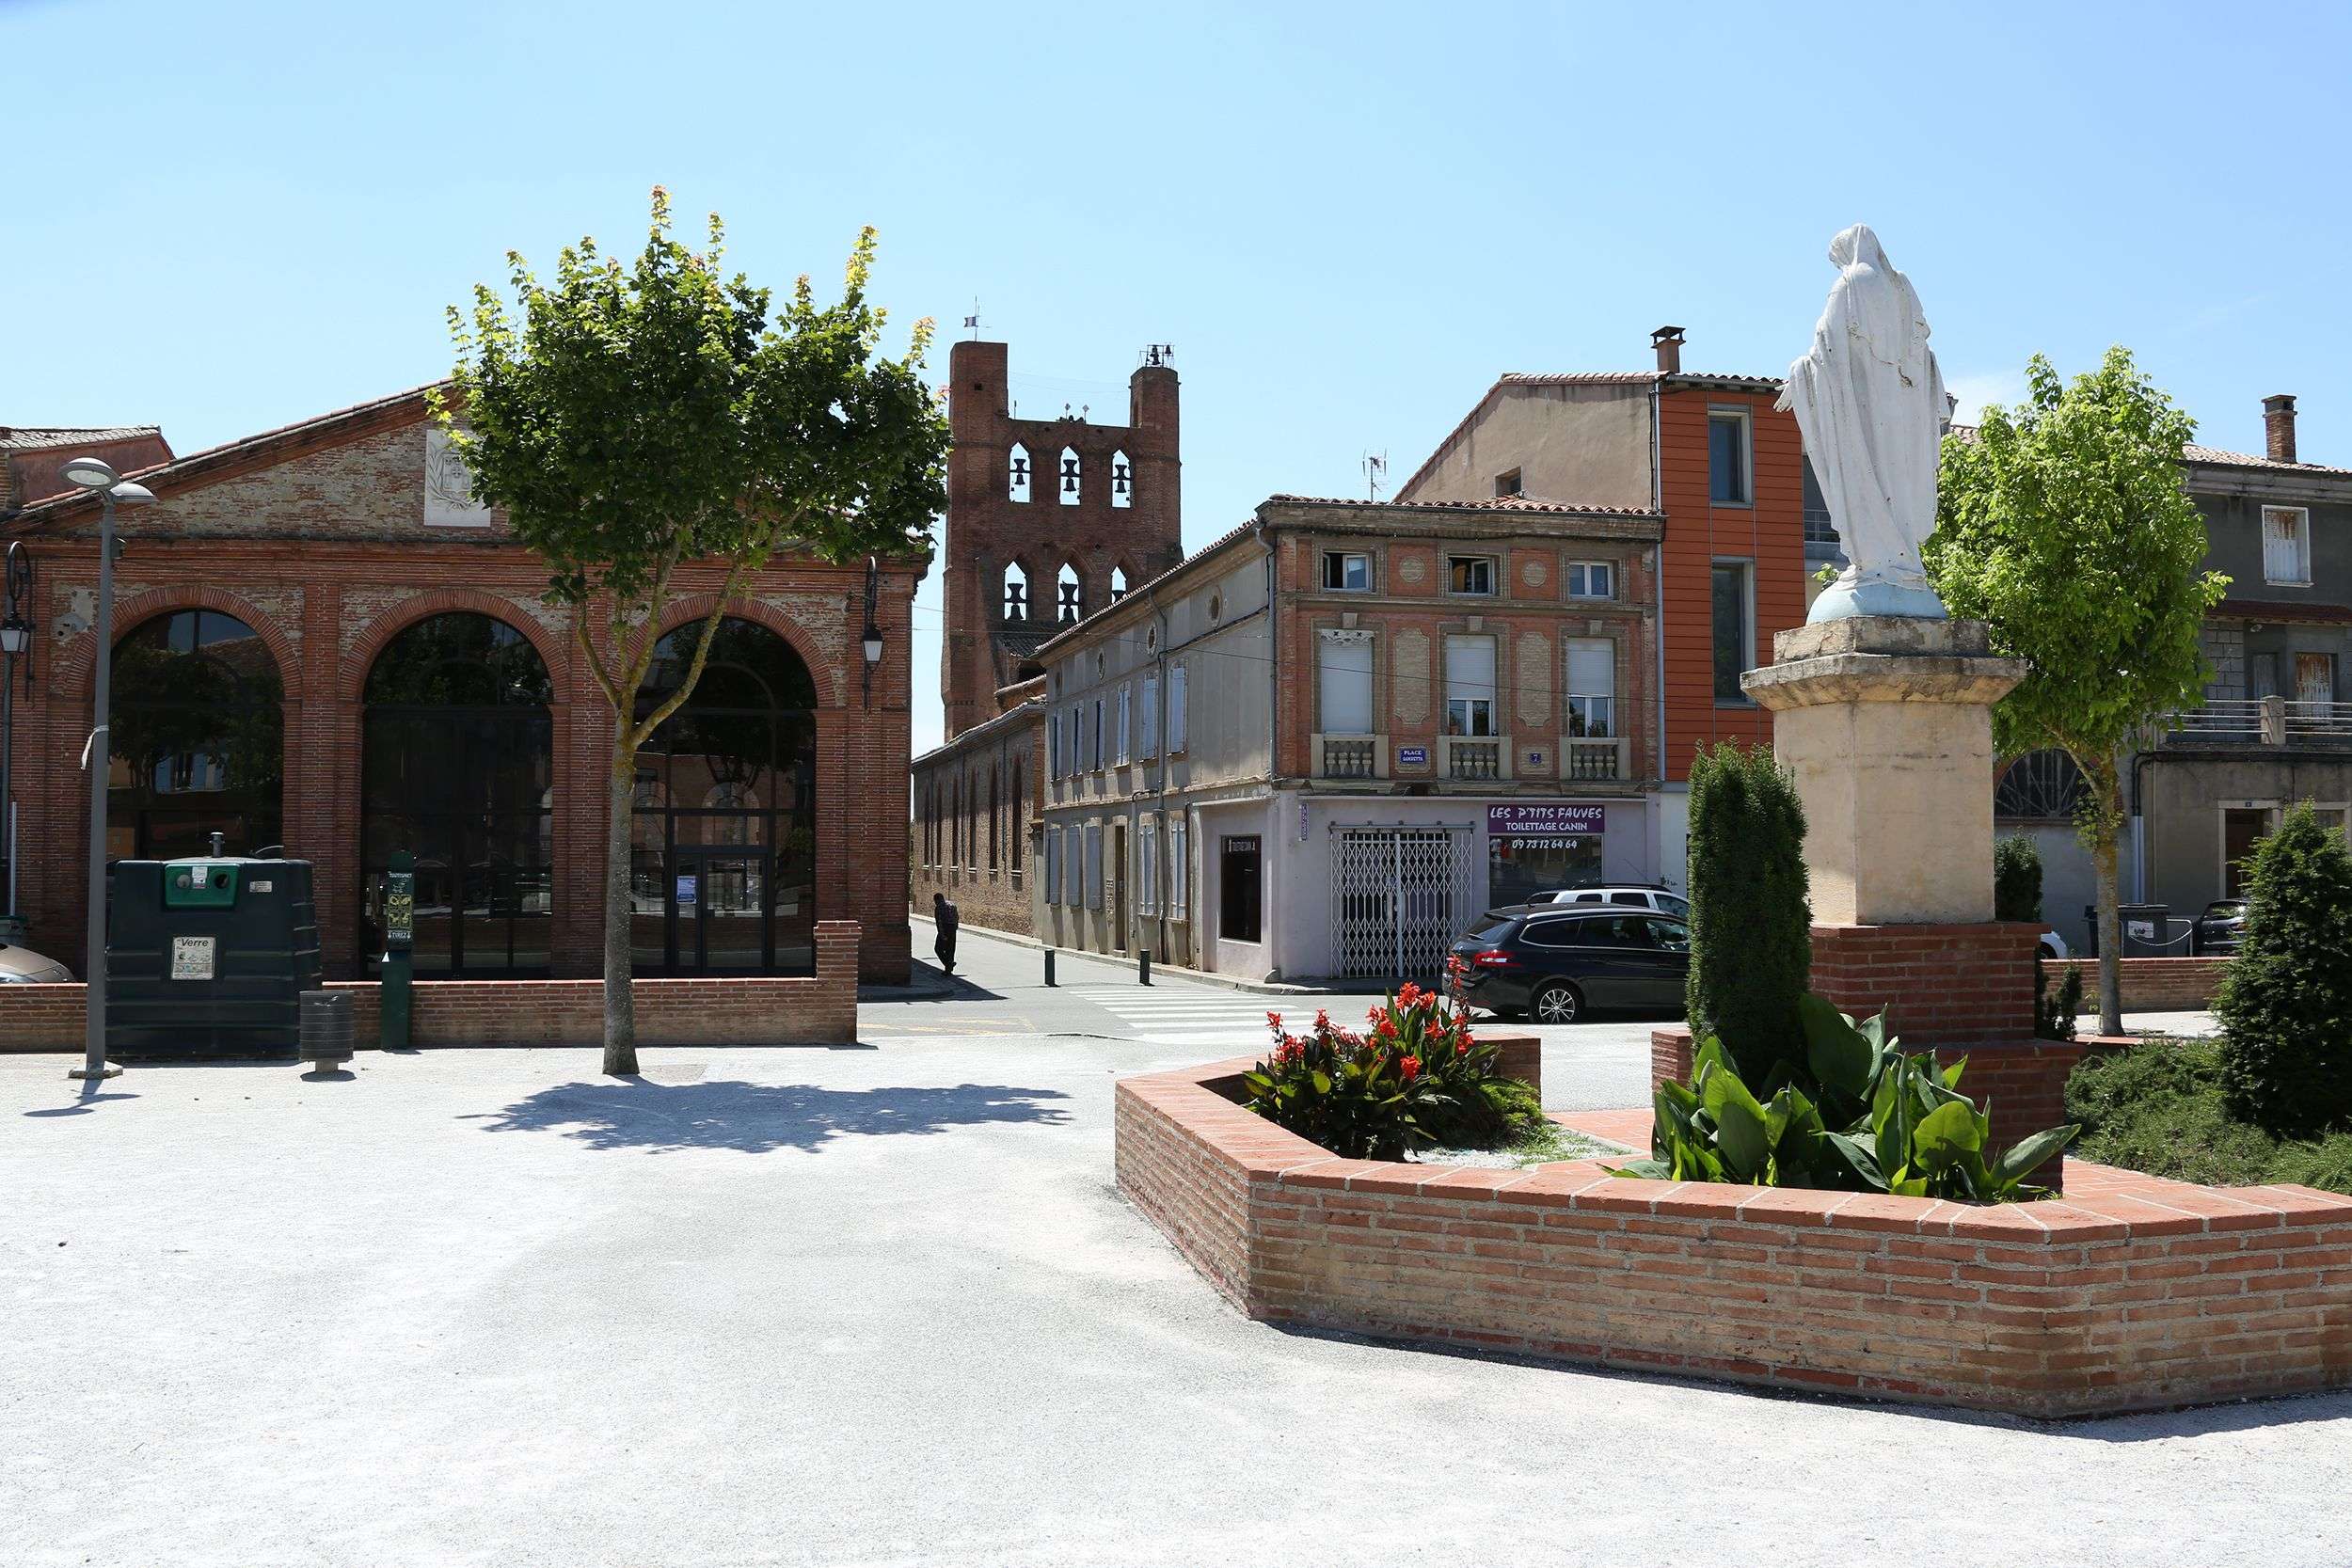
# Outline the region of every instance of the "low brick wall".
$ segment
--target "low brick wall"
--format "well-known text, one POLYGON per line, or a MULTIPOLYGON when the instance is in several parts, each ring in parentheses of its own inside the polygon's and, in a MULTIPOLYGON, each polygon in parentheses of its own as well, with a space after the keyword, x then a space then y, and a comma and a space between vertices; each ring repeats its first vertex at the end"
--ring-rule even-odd
POLYGON ((2041 927, 2021 922, 1974 925, 1813 925, 1810 988, 1851 1015, 1868 1016, 1887 1008, 1892 1028, 1915 1047, 1954 1041, 2030 1038, 2035 1025, 2033 958, 2041 927))
MULTIPOLYGON (((2210 1007, 2230 960, 2226 956, 2189 958, 2126 958, 2119 960, 2122 1006, 2125 1012, 2202 1011, 2210 1007)), ((2054 992, 2071 969, 2082 974, 2084 1012, 2095 1022, 2097 1013, 2097 960, 2089 958, 2043 961, 2046 982, 2054 992)))
MULTIPOLYGON (((854 1040, 860 925, 841 920, 817 925, 818 974, 810 977, 655 978, 634 981, 639 1043, 646 1045, 746 1045, 854 1040)), ((412 1042, 416 1047, 594 1045, 603 1037, 602 979, 491 981, 418 981, 412 986, 412 1042)), ((82 1050, 86 1018, 83 984, 0 987, 0 1053, 82 1050)), ((378 1042, 378 982, 327 982, 326 989, 353 993, 356 1040, 365 1050, 378 1042)))
MULTIPOLYGON (((2067 1080, 2090 1047, 2089 1041, 2026 1040, 2003 1042, 1946 1043, 1931 1047, 1940 1067, 1965 1057, 1967 1064, 1959 1087, 1988 1113, 1991 1142, 2001 1148, 2065 1121, 2064 1090, 2067 1080)), ((1692 1073, 1694 1050, 1689 1027, 1677 1024, 1653 1030, 1651 1048, 1651 1087, 1668 1079, 1687 1083, 1692 1073)), ((2063 1170, 2044 1169, 2039 1180, 2045 1186, 2061 1182, 2063 1170)))
POLYGON ((1626 1180, 1583 1161, 1523 1170, 1481 1170, 1342 1160, 1244 1110, 1218 1090, 1249 1064, 1232 1061, 1118 1083, 1115 1149, 1120 1187, 1219 1291, 1255 1319, 1787 1387, 1833 1390, 2058 1418, 2352 1386, 2352 1199, 2280 1186, 2218 1191, 2075 1162, 2068 1200, 1979 1208, 1925 1199, 1626 1180))

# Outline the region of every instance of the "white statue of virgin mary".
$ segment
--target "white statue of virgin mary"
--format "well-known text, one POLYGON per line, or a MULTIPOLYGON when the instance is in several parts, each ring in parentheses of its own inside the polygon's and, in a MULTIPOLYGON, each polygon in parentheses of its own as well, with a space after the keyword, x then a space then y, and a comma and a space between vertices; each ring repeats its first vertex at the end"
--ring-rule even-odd
POLYGON ((1905 277, 1892 267, 1871 229, 1858 223, 1836 235, 1828 254, 1839 270, 1807 355, 1792 363, 1778 407, 1793 411, 1850 565, 1814 602, 1808 624, 1860 614, 1944 619, 1947 612, 1924 574, 1919 546, 1935 526, 1939 449, 1949 408, 1918 298, 1905 277))

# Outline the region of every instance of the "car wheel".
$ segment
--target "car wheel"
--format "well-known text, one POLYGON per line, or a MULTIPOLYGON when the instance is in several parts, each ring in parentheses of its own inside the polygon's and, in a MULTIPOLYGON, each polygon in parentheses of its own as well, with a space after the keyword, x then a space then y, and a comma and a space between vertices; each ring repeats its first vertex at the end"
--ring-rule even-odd
POLYGON ((1531 1022, 1542 1024, 1571 1024, 1579 1022, 1582 1011, 1582 1000, 1576 988, 1566 982, 1552 981, 1538 989, 1532 998, 1528 1011, 1531 1022))

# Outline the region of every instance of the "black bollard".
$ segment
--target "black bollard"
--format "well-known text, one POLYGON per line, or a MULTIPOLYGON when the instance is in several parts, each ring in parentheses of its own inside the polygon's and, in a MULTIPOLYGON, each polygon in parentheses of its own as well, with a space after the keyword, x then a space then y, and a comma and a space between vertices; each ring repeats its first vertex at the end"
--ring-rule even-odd
POLYGON ((1138 980, 1141 985, 1148 986, 1152 985, 1151 971, 1152 958, 1148 948, 1138 949, 1138 980))
POLYGON ((1053 988, 1057 987, 1056 971, 1056 950, 1050 947, 1043 949, 1043 983, 1046 988, 1053 988))

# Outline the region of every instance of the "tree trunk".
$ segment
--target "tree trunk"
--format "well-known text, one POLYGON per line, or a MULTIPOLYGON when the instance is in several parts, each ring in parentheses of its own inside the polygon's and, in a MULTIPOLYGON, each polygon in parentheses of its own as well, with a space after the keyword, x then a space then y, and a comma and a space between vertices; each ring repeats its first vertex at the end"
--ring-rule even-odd
POLYGON ((2098 977, 2098 997, 2101 1034, 2119 1037, 2122 1032, 2120 997, 2120 973, 2122 928, 2119 911, 2118 830, 2111 826, 2100 832, 2092 847, 2096 871, 2098 977))
POLYGON ((604 972, 605 1031, 602 1072, 618 1077, 638 1074, 632 982, 632 937, 631 851, 635 788, 633 754, 619 754, 617 745, 610 783, 610 813, 605 886, 604 972))

